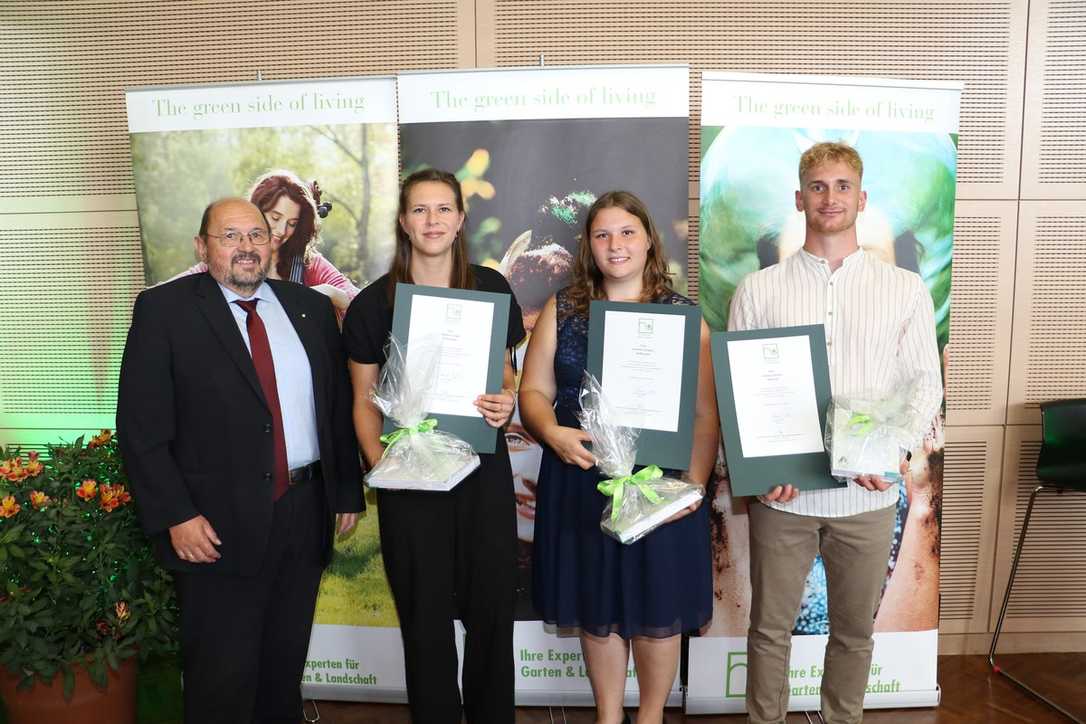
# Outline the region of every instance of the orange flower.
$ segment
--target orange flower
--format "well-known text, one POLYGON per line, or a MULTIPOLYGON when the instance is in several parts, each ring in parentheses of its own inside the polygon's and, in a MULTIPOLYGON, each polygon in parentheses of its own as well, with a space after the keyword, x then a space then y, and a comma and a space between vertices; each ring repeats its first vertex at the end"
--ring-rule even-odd
POLYGON ((125 489, 124 485, 114 485, 114 496, 119 502, 122 505, 129 503, 132 499, 130 494, 125 489))
POLYGON ((0 461, 0 477, 7 478, 11 471, 14 464, 17 463, 17 459, 11 459, 0 461))
POLYGON ((129 618, 130 612, 126 602, 120 601, 115 604, 114 610, 118 620, 123 622, 129 618))
POLYGON ((21 458, 16 457, 6 461, 4 477, 10 482, 14 483, 18 483, 26 479, 30 474, 26 468, 24 468, 21 458))
POLYGON ((40 510, 49 505, 52 501, 50 497, 41 491, 34 490, 30 494, 29 498, 32 505, 35 509, 40 510))
POLYGON ((113 435, 111 431, 107 429, 102 429, 99 434, 91 438, 87 445, 88 448, 93 449, 108 444, 111 440, 113 435))
POLYGON ((29 461, 32 462, 38 461, 39 457, 39 453, 36 451, 28 451, 27 456, 29 461))
POLYGON ((29 460, 25 468, 28 477, 34 477, 41 474, 44 469, 43 465, 35 456, 29 460))
POLYGON ((0 502, 0 517, 6 518, 10 518, 17 514, 21 510, 21 506, 16 502, 14 496, 5 496, 0 502))
POLYGON ((92 479, 85 479, 76 490, 76 495, 84 500, 90 500, 96 496, 98 485, 96 481, 92 479))
POLYGON ((100 503, 100 507, 107 512, 111 512, 117 508, 131 501, 131 495, 125 491, 125 486, 118 484, 113 485, 107 484, 102 484, 99 489, 100 503))

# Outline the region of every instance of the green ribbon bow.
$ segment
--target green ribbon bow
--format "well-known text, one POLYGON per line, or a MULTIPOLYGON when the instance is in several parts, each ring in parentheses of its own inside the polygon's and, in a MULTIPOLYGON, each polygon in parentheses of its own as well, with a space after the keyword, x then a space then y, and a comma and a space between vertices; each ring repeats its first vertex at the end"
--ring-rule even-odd
POLYGON ((404 436, 419 433, 429 432, 437 426, 438 421, 434 418, 427 418, 416 425, 412 427, 403 427, 397 428, 391 432, 380 436, 380 442, 387 446, 391 445, 404 436))
POLYGON ((627 484, 633 485, 652 503, 659 503, 661 499, 654 489, 648 484, 649 481, 661 478, 663 474, 662 469, 655 465, 649 465, 636 473, 622 477, 600 481, 596 487, 600 492, 611 497, 612 501, 611 521, 615 522, 618 518, 625 490, 627 484))
POLYGON ((874 420, 870 415, 863 413, 854 413, 847 423, 848 432, 853 435, 865 435, 873 429, 874 425, 874 420))

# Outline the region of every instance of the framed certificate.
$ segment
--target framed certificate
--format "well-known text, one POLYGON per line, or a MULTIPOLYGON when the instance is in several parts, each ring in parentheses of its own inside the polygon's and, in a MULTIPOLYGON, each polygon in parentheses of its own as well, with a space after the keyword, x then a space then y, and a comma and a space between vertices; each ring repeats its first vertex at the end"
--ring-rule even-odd
MULTIPOLYGON (((398 283, 396 287, 392 334, 407 346, 407 365, 409 369, 419 364, 419 355, 438 355, 436 381, 428 396, 426 408, 429 416, 438 419, 438 428, 458 436, 470 444, 476 452, 494 453, 499 430, 488 425, 473 403, 478 395, 501 392, 510 300, 507 294, 398 283)), ((385 420, 385 433, 393 429, 392 422, 385 420)))
POLYGON ((655 464, 663 468, 682 470, 689 468, 698 377, 698 362, 700 343, 700 309, 694 306, 600 301, 592 301, 590 305, 587 368, 600 381, 605 397, 618 417, 617 424, 639 429, 636 464, 655 464))
POLYGON ((802 490, 833 488, 845 485, 831 476, 829 458, 824 444, 825 417, 831 394, 824 326, 819 325, 714 333, 711 338, 718 406, 732 492, 736 496, 761 495, 780 484, 790 484, 802 490))

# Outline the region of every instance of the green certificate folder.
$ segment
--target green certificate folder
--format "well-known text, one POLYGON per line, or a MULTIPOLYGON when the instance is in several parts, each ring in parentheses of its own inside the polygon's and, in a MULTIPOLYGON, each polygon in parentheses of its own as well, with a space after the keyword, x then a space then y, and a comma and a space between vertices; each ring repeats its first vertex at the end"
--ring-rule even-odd
POLYGON ((639 430, 636 464, 654 464, 663 468, 686 470, 690 462, 700 346, 700 309, 694 306, 600 301, 591 301, 586 368, 600 381, 608 401, 620 417, 617 423, 639 430))
POLYGON ((732 492, 736 496, 760 495, 781 484, 790 484, 802 490, 837 488, 845 485, 830 475, 830 461, 824 446, 825 417, 831 394, 824 326, 819 325, 713 333, 711 339, 718 406, 732 492))
MULTIPOLYGON (((470 403, 477 395, 498 393, 502 389, 505 345, 508 332, 509 296, 505 294, 399 283, 396 287, 392 334, 406 346, 410 360, 412 344, 424 345, 426 349, 441 350, 438 365, 438 381, 428 403, 436 409, 428 410, 428 416, 438 419, 438 428, 462 438, 478 453, 491 453, 495 451, 498 430, 490 426, 470 403), (489 321, 489 335, 484 334, 489 321)), ((392 432, 394 426, 386 418, 383 432, 392 432)))

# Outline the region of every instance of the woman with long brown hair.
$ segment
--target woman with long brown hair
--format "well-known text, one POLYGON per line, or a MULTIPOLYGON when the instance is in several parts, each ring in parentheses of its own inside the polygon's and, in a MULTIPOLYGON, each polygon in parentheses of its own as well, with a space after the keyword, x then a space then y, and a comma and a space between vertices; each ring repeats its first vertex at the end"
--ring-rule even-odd
MULTIPOLYGON (((409 705, 414 721, 460 723, 462 710, 468 722, 510 722, 514 720, 513 618, 516 553, 515 508, 511 468, 504 434, 498 434, 495 453, 479 454, 481 466, 449 492, 378 490, 379 531, 385 570, 396 604, 404 647, 409 705), (457 683, 457 661, 452 620, 460 619, 466 628, 462 708, 457 683)), ((386 360, 384 348, 391 332, 395 286, 399 282, 510 294, 510 307, 502 392, 478 395, 476 406, 490 427, 503 428, 514 410, 512 348, 524 338, 521 311, 504 277, 496 271, 469 263, 465 238, 465 210, 460 185, 450 173, 427 168, 404 179, 400 193, 396 248, 389 272, 364 289, 350 305, 343 328, 354 392, 354 418, 357 437, 367 464, 372 468, 384 454, 380 439, 383 417, 368 396, 386 360)))
MULTIPOLYGON (((591 452, 583 445, 590 440, 577 421, 578 395, 587 357, 588 310, 591 299, 669 304, 693 304, 672 290, 660 237, 644 203, 630 192, 614 191, 602 195, 588 211, 572 282, 550 299, 537 320, 528 348, 520 390, 521 417, 529 432, 545 445, 538 479, 533 562, 533 597, 537 609, 547 623, 578 629, 597 708, 596 722, 612 724, 628 720, 622 710, 628 658, 632 647, 640 693, 639 724, 662 722, 663 708, 677 672, 682 633, 707 626, 712 614, 712 581, 707 508, 695 504, 637 542, 624 545, 600 532, 600 521, 607 498, 595 489, 600 477, 591 452)), ((685 479, 704 486, 711 472, 717 449, 717 422, 707 328, 702 322, 693 452, 685 479)))
MULTIPOLYGON (((329 297, 341 317, 360 290, 317 250, 320 228, 319 210, 322 193, 317 181, 307 184, 289 170, 274 170, 262 175, 255 180, 248 193, 248 197, 263 213, 271 234, 272 268, 269 277, 293 281, 309 287, 329 297)), ((201 262, 176 276, 183 276, 207 271, 207 265, 201 262)))

